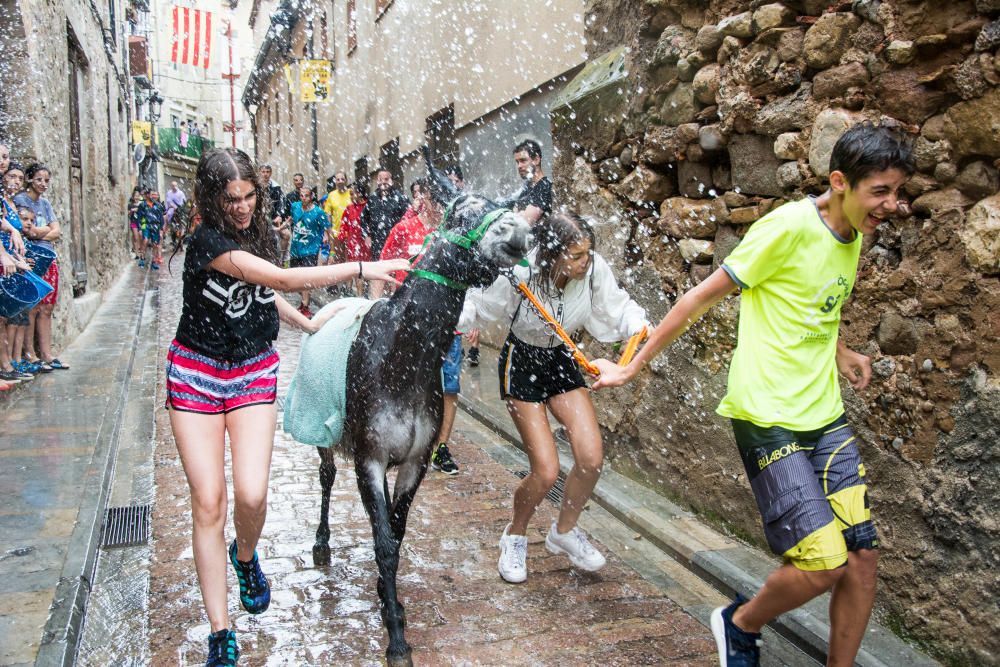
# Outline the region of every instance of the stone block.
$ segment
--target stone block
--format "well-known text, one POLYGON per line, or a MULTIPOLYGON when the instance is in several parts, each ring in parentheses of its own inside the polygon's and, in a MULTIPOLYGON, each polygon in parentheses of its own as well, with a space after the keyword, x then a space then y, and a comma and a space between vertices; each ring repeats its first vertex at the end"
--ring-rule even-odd
POLYGON ((660 118, 665 125, 678 125, 691 122, 695 119, 699 110, 699 106, 691 83, 682 82, 677 85, 666 98, 660 110, 660 118))
POLYGON ((721 68, 717 63, 712 63, 698 70, 693 79, 692 84, 695 96, 698 101, 704 104, 715 104, 720 85, 720 74, 721 68))
POLYGON ((963 212, 965 208, 971 205, 972 201, 954 187, 938 190, 934 190, 921 195, 912 202, 912 209, 916 213, 933 217, 938 217, 946 212, 955 210, 963 212))
POLYGON ((752 13, 752 29, 754 34, 759 35, 767 30, 780 27, 794 22, 795 18, 795 14, 791 9, 780 3, 772 3, 761 6, 752 13))
POLYGON ((969 155, 979 155, 1000 158, 1000 88, 994 88, 980 98, 955 104, 946 112, 947 120, 945 133, 958 157, 969 155))
POLYGON ((818 107, 816 101, 811 98, 812 87, 811 83, 803 83, 797 91, 774 100, 761 108, 756 114, 753 121, 754 130, 759 133, 775 136, 780 133, 807 128, 812 124, 818 107))
POLYGON ((687 142, 678 137, 677 128, 664 126, 656 126, 646 130, 644 137, 643 151, 640 156, 641 160, 649 164, 662 165, 676 161, 681 154, 687 142))
POLYGON ((931 88, 922 81, 920 73, 912 69, 895 70, 891 69, 873 78, 865 90, 872 96, 878 98, 883 112, 909 124, 919 124, 940 111, 948 103, 947 94, 942 91, 931 88))
POLYGON ((863 86, 869 81, 869 73, 863 63, 853 62, 840 66, 834 67, 816 75, 813 80, 813 96, 818 99, 822 99, 836 97, 844 94, 849 88, 863 86))
POLYGON ((786 162, 777 169, 776 176, 781 187, 786 191, 796 189, 801 185, 803 178, 797 162, 786 162))
POLYGON ((898 65, 906 65, 913 61, 916 55, 916 49, 912 41, 906 40, 892 40, 886 49, 885 54, 888 61, 893 64, 898 65))
POLYGON ((711 239, 715 237, 717 228, 719 223, 728 220, 728 210, 723 202, 718 199, 699 199, 684 197, 671 197, 662 202, 660 209, 659 227, 675 238, 688 238, 711 239))
POLYGON ((728 144, 728 138, 721 128, 719 124, 703 126, 699 130, 699 145, 705 151, 710 153, 721 150, 728 144))
POLYGON ((721 46, 724 36, 715 25, 709 24, 703 26, 699 29, 695 39, 695 46, 700 52, 708 54, 714 53, 721 46))
POLYGON ((809 164, 813 173, 822 178, 829 176, 829 163, 833 148, 836 142, 847 129, 861 120, 861 116, 845 110, 830 108, 819 113, 813 125, 809 150, 809 164))
POLYGON ((725 36, 731 36, 743 39, 747 39, 753 37, 752 18, 752 12, 742 12, 744 13, 726 17, 718 23, 718 29, 721 34, 725 36))
POLYGON ((704 264, 711 263, 714 253, 714 244, 712 241, 697 239, 683 239, 678 242, 678 249, 683 259, 688 262, 698 264, 704 264))
POLYGON ((906 318, 894 312, 885 312, 881 316, 876 332, 876 340, 882 352, 888 355, 904 355, 916 353, 919 336, 916 325, 912 319, 906 318))
POLYGON ((850 36, 861 26, 861 20, 854 14, 843 12, 835 12, 822 15, 809 29, 806 33, 803 45, 803 52, 806 63, 814 69, 824 69, 838 63, 850 45, 850 36))
POLYGON ((730 211, 730 223, 737 225, 742 225, 751 224, 757 220, 762 216, 760 209, 757 205, 735 208, 730 211))
POLYGON ((613 187, 616 192, 637 204, 642 204, 646 202, 659 202, 676 192, 676 187, 672 179, 648 167, 640 166, 634 170, 619 184, 613 187))
POLYGON ((965 247, 965 258, 972 268, 985 274, 1000 274, 1000 194, 996 194, 977 203, 969 213, 959 235, 965 247))
POLYGON ((962 193, 974 200, 982 199, 1000 191, 1000 175, 994 166, 984 161, 978 160, 970 163, 958 174, 955 185, 962 193))
POLYGON ((741 238, 735 227, 728 225, 720 225, 715 236, 715 252, 713 260, 713 264, 716 268, 721 265, 732 251, 739 245, 741 238))
POLYGON ((711 168, 708 164, 690 159, 681 161, 677 164, 678 178, 678 190, 681 195, 687 197, 707 197, 712 189, 712 181, 711 168))
POLYGON ((747 193, 780 196, 784 191, 776 178, 776 172, 781 163, 774 154, 772 138, 760 135, 735 135, 730 138, 729 151, 734 186, 747 193))
POLYGON ((780 31, 776 46, 776 51, 780 59, 784 62, 791 62, 796 60, 802 55, 805 35, 805 31, 798 29, 779 29, 780 31))
POLYGON ((805 156, 806 152, 801 138, 801 134, 797 132, 787 132, 781 134, 775 139, 774 148, 775 156, 783 160, 796 160, 805 156))

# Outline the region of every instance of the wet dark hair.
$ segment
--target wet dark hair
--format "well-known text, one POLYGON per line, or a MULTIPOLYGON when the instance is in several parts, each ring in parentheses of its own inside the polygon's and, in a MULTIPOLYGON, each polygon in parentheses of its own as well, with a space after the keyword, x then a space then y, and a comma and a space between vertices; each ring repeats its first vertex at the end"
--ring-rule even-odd
POLYGON ((302 172, 298 172, 294 174, 293 175, 293 179, 296 177, 300 177, 304 180, 303 181, 305 180, 304 174, 300 173, 302 172))
POLYGON ((202 217, 202 225, 215 229, 238 243, 241 249, 276 264, 279 256, 270 223, 270 198, 259 180, 251 158, 243 151, 232 148, 212 149, 203 155, 197 167, 194 196, 195 204, 202 217), (225 195, 227 185, 234 180, 244 180, 253 183, 256 195, 256 204, 248 229, 240 230, 227 223, 221 200, 225 195))
POLYGON ((368 188, 366 183, 361 181, 357 181, 350 184, 348 187, 360 196, 364 198, 368 198, 368 188))
POLYGON ((596 252, 596 239, 592 228, 586 220, 576 213, 553 213, 534 226, 533 233, 537 246, 535 266, 539 276, 546 288, 553 288, 556 283, 558 264, 561 256, 569 247, 586 240, 590 241, 591 253, 596 252))
POLYGON ((24 167, 18 162, 12 160, 9 163, 8 168, 4 171, 2 175, 7 175, 5 174, 9 172, 15 170, 21 171, 23 174, 25 171, 24 167))
POLYGON ((453 175, 459 180, 465 181, 461 167, 458 165, 452 165, 454 166, 449 166, 444 169, 444 173, 447 175, 453 175))
POLYGON ((900 128, 876 125, 867 121, 849 128, 840 138, 834 146, 830 161, 830 171, 840 171, 845 175, 851 187, 855 187, 860 181, 874 173, 897 169, 909 177, 915 170, 911 141, 900 128))
POLYGON ((40 171, 44 171, 48 172, 51 177, 51 171, 45 164, 41 163, 33 163, 27 167, 25 172, 25 176, 27 180, 32 180, 40 171))
POLYGON ((411 181, 409 188, 411 198, 416 196, 414 190, 419 187, 422 191, 429 190, 429 184, 426 178, 418 178, 411 181))
POLYGON ((513 152, 515 154, 522 151, 527 152, 528 156, 533 159, 542 157, 541 145, 536 141, 529 139, 527 139, 518 144, 514 149, 513 152))

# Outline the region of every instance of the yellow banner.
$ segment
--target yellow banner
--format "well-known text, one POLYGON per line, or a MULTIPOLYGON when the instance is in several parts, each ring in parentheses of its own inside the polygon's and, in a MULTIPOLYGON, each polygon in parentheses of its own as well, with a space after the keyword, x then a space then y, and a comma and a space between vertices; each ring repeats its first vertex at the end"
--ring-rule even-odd
POLYGON ((330 61, 326 60, 299 60, 300 68, 301 102, 313 103, 329 99, 330 92, 329 88, 331 73, 330 61))
POLYGON ((133 121, 132 128, 133 144, 143 144, 149 146, 151 143, 152 123, 144 121, 133 121))

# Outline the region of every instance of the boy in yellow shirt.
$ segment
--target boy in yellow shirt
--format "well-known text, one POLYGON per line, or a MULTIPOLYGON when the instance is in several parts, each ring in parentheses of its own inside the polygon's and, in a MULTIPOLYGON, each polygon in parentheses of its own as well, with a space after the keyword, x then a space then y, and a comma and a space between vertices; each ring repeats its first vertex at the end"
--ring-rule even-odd
POLYGON ((897 211, 899 191, 914 171, 911 146, 898 130, 864 123, 849 129, 836 143, 831 158, 830 187, 824 194, 782 206, 755 223, 737 248, 711 276, 682 297, 654 330, 647 344, 626 368, 598 359, 601 376, 594 389, 623 384, 718 302, 738 288, 741 292, 738 345, 731 363, 727 392, 716 412, 731 419, 737 445, 760 511, 769 546, 785 560, 749 602, 739 596, 730 606, 714 610, 711 621, 722 667, 758 666, 761 627, 832 588, 828 666, 852 666, 871 612, 875 593, 878 538, 869 511, 864 469, 851 427, 846 423, 837 374, 844 374, 856 390, 864 389, 871 377, 870 358, 848 349, 838 338, 841 308, 853 289, 863 239, 897 211))

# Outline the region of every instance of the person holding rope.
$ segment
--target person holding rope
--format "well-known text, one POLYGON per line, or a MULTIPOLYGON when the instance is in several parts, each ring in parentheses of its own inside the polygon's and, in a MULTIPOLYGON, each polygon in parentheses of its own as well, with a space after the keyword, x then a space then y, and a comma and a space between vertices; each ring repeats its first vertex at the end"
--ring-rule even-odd
POLYGON ((499 574, 510 584, 526 581, 527 526, 536 509, 558 478, 559 458, 546 413, 547 408, 566 429, 575 461, 567 478, 558 520, 551 525, 545 545, 553 553, 568 555, 573 566, 592 572, 605 566, 605 557, 589 543, 587 535, 576 526, 578 519, 597 482, 603 463, 603 445, 596 415, 585 381, 571 351, 513 282, 527 283, 538 296, 538 303, 570 334, 585 330, 602 342, 618 341, 641 332, 647 325, 646 312, 618 285, 607 262, 596 252, 593 229, 580 215, 557 212, 540 221, 535 228, 537 247, 528 258, 528 266, 515 267, 511 280, 503 276, 483 292, 468 294, 459 324, 461 330, 506 318, 511 322, 498 362, 501 392, 529 456, 530 472, 515 490, 512 522, 507 525, 500 540, 499 574))
POLYGON ((240 150, 225 148, 205 152, 198 166, 194 200, 203 220, 192 236, 184 260, 182 313, 166 362, 166 402, 172 430, 191 493, 193 555, 210 627, 207 667, 237 664, 239 651, 227 608, 226 560, 230 561, 239 581, 241 606, 251 614, 263 613, 270 604, 270 590, 255 549, 265 521, 269 472, 276 422, 278 356, 273 344, 281 320, 313 334, 333 312, 309 320, 276 293, 323 287, 355 278, 392 280, 392 272, 409 268, 406 260, 279 269, 280 254, 272 229, 266 179, 257 177, 250 157, 240 150), (224 536, 228 505, 224 450, 228 431, 233 473, 235 538, 227 549, 224 536))
POLYGON ((858 391, 869 385, 871 358, 849 349, 838 336, 842 306, 853 290, 864 238, 905 207, 898 196, 915 169, 910 141, 897 129, 864 122, 846 131, 834 145, 827 192, 783 205, 755 223, 717 271, 678 300, 631 363, 623 367, 606 360, 595 360, 602 376, 593 389, 624 384, 717 303, 739 288, 741 292, 738 342, 730 367, 727 392, 716 412, 731 419, 735 440, 760 512, 768 544, 784 561, 749 602, 740 595, 730 605, 713 610, 711 621, 722 667, 758 665, 762 627, 778 616, 831 590, 828 667, 853 666, 875 599, 879 539, 870 514, 865 473, 856 438, 844 414, 838 372, 858 391))

